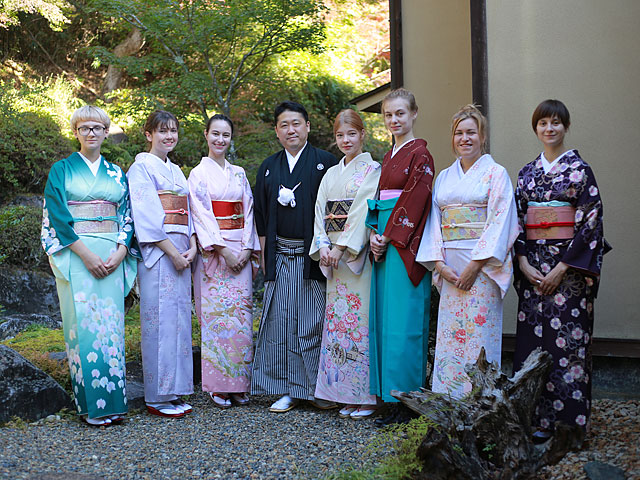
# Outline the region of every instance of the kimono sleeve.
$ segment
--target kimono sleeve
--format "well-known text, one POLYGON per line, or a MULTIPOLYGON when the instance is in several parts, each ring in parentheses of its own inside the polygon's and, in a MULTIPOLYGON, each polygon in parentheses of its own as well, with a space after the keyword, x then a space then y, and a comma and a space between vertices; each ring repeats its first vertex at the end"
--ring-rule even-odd
POLYGON ((582 168, 571 175, 582 175, 581 190, 579 188, 575 205, 576 209, 575 218, 574 237, 571 241, 561 261, 570 266, 596 275, 600 275, 603 255, 612 249, 604 239, 603 226, 603 207, 598 187, 593 172, 587 164, 583 164, 582 168))
POLYGON ((325 228, 324 215, 325 217, 325 208, 328 197, 329 184, 331 180, 332 173, 330 169, 322 178, 318 191, 315 204, 314 215, 314 235, 309 254, 312 259, 316 261, 320 259, 319 250, 325 247, 331 248, 332 243, 327 234, 325 228))
POLYGON ((127 178, 123 173, 121 177, 124 187, 124 193, 118 204, 118 210, 117 214, 119 227, 119 231, 117 243, 124 245, 128 249, 130 254, 135 257, 140 257, 134 237, 134 226, 132 217, 130 195, 127 178))
POLYGON ((138 240, 141 244, 155 243, 167 239, 168 237, 164 229, 164 222, 165 214, 157 192, 156 184, 145 166, 142 162, 136 161, 129 169, 127 175, 129 183, 131 203, 131 209, 135 227, 135 233, 138 240))
POLYGON ((221 246, 226 246, 217 221, 215 217, 208 188, 208 184, 204 176, 206 173, 204 169, 196 167, 191 172, 189 176, 188 182, 194 229, 199 242, 203 249, 210 250, 216 245, 221 246))
POLYGON ((517 216, 512 184, 506 169, 498 165, 494 165, 491 175, 489 196, 487 204, 487 219, 482 233, 471 253, 472 260, 480 260, 489 259, 489 263, 495 266, 499 266, 505 261, 518 234, 517 216))
POLYGON ((391 216, 383 234, 390 239, 392 244, 398 248, 406 248, 411 242, 416 232, 416 228, 429 213, 431 206, 431 200, 434 164, 431 156, 425 148, 422 152, 416 153, 412 161, 407 182, 393 209, 391 216))
POLYGON ((65 188, 65 163, 61 161, 55 163, 50 170, 44 192, 43 218, 41 232, 41 243, 47 255, 51 255, 76 242, 79 238, 73 228, 74 221, 72 216, 67 207, 67 198, 65 188))
POLYGON ((525 195, 524 188, 524 178, 523 169, 518 173, 517 185, 515 191, 515 202, 517 213, 517 223, 518 235, 514 244, 514 250, 517 256, 526 256, 526 241, 525 218, 528 205, 528 201, 525 195))
MULTIPOLYGON (((437 201, 437 195, 434 193, 432 200, 432 204, 429 216, 426 222, 419 249, 415 260, 420 263, 429 270, 435 270, 435 262, 445 260, 444 253, 444 244, 442 236, 441 223, 441 214, 440 207, 437 201)), ((439 176, 436 180, 435 185, 434 192, 437 192, 443 177, 439 176)))
POLYGON ((358 190, 351 207, 342 233, 336 242, 339 245, 347 247, 348 252, 353 256, 357 256, 368 243, 369 235, 365 222, 368 211, 368 204, 367 200, 375 198, 381 173, 381 167, 377 164, 373 164, 368 166, 364 179, 358 190))
POLYGON ((265 175, 266 167, 265 165, 267 161, 265 160, 258 170, 256 178, 256 184, 254 192, 254 219, 258 236, 262 237, 266 236, 267 228, 266 210, 268 207, 266 196, 266 190, 265 175))
POLYGON ((242 174, 243 192, 242 197, 244 220, 244 226, 242 238, 242 248, 256 251, 260 251, 260 245, 257 237, 254 216, 254 201, 250 186, 245 171, 241 167, 237 167, 242 174))

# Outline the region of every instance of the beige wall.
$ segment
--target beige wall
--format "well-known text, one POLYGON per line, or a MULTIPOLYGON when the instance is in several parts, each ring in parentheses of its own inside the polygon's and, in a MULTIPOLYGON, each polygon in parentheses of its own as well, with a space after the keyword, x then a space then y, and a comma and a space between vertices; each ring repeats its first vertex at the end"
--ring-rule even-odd
POLYGON ((427 140, 429 149, 434 158, 437 172, 449 166, 454 159, 450 145, 450 118, 460 107, 472 100, 469 0, 403 0, 402 6, 403 55, 404 61, 404 86, 415 94, 419 109, 419 113, 414 131, 417 136, 427 140))
MULTIPOLYGON (((578 148, 582 156, 592 167, 597 179, 605 207, 605 235, 615 249, 605 257, 601 288, 596 305, 595 335, 600 337, 640 339, 639 279, 640 255, 636 246, 640 240, 640 73, 640 0, 487 0, 488 61, 491 151, 497 161, 506 166, 514 180, 520 167, 535 157, 542 150, 530 126, 531 113, 539 102, 547 98, 558 98, 567 104, 573 118, 567 146, 578 148)), ((515 332, 515 295, 512 289, 505 313, 505 332, 515 332)))

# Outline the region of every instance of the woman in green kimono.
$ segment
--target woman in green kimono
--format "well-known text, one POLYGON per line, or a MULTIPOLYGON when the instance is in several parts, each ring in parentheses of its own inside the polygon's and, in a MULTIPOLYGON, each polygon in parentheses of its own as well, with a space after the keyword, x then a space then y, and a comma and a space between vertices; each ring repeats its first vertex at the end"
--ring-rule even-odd
POLYGON ((55 276, 63 324, 66 349, 77 411, 88 424, 96 426, 107 426, 121 421, 127 412, 125 381, 124 321, 124 298, 132 286, 136 276, 136 258, 140 254, 132 247, 133 229, 130 213, 129 194, 126 176, 119 167, 105 160, 100 153, 101 145, 107 136, 110 120, 103 110, 89 105, 76 110, 71 119, 71 127, 81 146, 80 151, 54 164, 50 171, 45 189, 41 241, 55 276))

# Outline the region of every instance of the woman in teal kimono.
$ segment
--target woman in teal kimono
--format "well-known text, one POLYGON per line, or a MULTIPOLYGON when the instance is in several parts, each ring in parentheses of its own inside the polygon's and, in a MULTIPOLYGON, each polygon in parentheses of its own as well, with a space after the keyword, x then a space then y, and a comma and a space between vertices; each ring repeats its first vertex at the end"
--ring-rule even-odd
POLYGON ((66 350, 77 411, 89 425, 107 426, 121 421, 127 412, 125 381, 124 321, 124 299, 135 281, 137 250, 132 247, 133 229, 130 211, 128 186, 126 177, 118 166, 106 161, 100 154, 101 145, 108 133, 110 121, 105 112, 96 107, 86 106, 76 110, 71 119, 71 127, 81 146, 80 151, 54 164, 50 171, 45 189, 41 241, 55 276, 63 324, 66 350))

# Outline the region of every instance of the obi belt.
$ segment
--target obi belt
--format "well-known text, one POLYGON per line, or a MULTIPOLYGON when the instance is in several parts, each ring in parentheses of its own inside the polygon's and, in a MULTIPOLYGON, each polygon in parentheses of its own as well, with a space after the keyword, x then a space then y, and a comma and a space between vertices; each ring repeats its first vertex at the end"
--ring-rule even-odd
POLYGON ((459 240, 472 240, 479 239, 484 229, 487 218, 487 204, 452 204, 441 208, 441 214, 442 236, 444 242, 459 240))
POLYGON ((164 224, 183 225, 185 226, 189 224, 188 217, 188 202, 187 195, 183 194, 179 194, 172 191, 160 190, 158 193, 165 215, 164 224))
POLYGON ((213 211, 220 229, 225 230, 240 229, 244 228, 244 222, 243 205, 241 201, 220 201, 212 200, 212 207, 213 211))
POLYGON ((347 199, 345 200, 327 200, 325 208, 325 230, 328 234, 330 232, 343 231, 347 220, 349 211, 353 202, 353 199, 347 199))
POLYGON ((527 240, 552 239, 570 239, 574 237, 574 230, 576 209, 567 202, 562 202, 554 201, 541 203, 533 202, 529 202, 527 210, 525 223, 527 240))
POLYGON ((77 234, 92 233, 115 233, 119 231, 117 212, 116 211, 117 206, 115 203, 103 200, 85 201, 70 201, 67 203, 69 211, 74 221, 74 230, 77 234))

